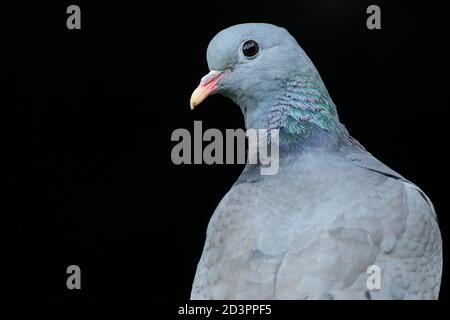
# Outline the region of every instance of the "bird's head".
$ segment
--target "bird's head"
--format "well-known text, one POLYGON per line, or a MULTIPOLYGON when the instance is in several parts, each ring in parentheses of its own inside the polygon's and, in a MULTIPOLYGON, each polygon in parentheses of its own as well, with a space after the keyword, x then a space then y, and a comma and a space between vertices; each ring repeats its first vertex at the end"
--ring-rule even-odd
POLYGON ((232 26, 218 33, 210 42, 207 51, 207 61, 210 72, 202 78, 198 87, 193 93, 191 99, 191 108, 194 108, 210 95, 219 93, 230 98, 242 107, 247 107, 262 100, 270 93, 277 89, 278 81, 290 77, 292 73, 309 66, 309 60, 294 38, 288 33, 286 29, 269 24, 261 23, 250 23, 232 26))
POLYGON ((288 136, 305 134, 312 128, 329 129, 337 117, 334 106, 318 73, 313 64, 304 51, 286 29, 269 24, 261 23, 249 23, 232 26, 218 33, 210 42, 207 51, 207 61, 210 72, 202 78, 199 85, 192 94, 190 104, 192 110, 208 96, 218 93, 230 98, 239 105, 243 112, 247 128, 284 128, 282 134, 288 136), (283 114, 283 118, 279 118, 279 114, 283 114))

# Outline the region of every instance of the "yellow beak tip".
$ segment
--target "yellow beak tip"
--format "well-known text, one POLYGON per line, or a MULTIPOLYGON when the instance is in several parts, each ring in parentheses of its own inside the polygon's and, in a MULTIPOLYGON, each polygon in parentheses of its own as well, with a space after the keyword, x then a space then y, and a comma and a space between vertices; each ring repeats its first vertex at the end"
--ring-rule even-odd
POLYGON ((219 71, 212 70, 209 74, 202 78, 199 85, 193 92, 190 99, 190 109, 192 110, 196 108, 204 100, 212 93, 213 93, 217 86, 217 81, 222 77, 224 73, 219 71))
POLYGON ((205 89, 199 86, 199 87, 195 89, 191 96, 190 101, 190 109, 192 110, 196 107, 207 97, 208 93, 205 89))

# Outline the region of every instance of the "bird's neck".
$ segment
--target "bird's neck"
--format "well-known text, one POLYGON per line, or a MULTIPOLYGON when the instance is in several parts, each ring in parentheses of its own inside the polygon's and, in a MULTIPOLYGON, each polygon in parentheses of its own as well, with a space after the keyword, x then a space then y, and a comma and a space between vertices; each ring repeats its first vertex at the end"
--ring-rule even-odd
POLYGON ((279 129, 280 148, 295 148, 302 146, 333 147, 348 139, 348 132, 339 121, 335 106, 325 86, 316 70, 311 70, 310 72, 297 75, 287 80, 281 81, 274 91, 269 93, 271 98, 260 101, 249 99, 243 108, 247 128, 270 129, 279 129))

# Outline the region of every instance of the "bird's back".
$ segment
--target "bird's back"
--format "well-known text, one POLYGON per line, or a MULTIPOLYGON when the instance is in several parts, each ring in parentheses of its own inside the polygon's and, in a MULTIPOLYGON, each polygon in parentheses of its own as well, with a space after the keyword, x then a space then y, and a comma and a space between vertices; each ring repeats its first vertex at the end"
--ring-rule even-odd
POLYGON ((194 281, 191 299, 403 299, 436 298, 439 290, 442 261, 441 238, 431 203, 422 191, 364 151, 354 149, 325 152, 319 149, 300 153, 285 159, 277 175, 254 179, 245 172, 220 203, 209 223, 206 242, 194 281), (373 265, 381 269, 380 289, 367 288, 368 267, 373 265))

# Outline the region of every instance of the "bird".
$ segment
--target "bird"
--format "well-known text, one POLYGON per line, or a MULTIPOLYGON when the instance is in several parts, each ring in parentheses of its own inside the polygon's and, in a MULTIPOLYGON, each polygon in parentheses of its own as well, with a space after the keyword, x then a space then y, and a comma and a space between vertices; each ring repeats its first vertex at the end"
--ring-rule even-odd
POLYGON ((209 96, 220 93, 239 106, 243 114, 246 128, 279 130, 279 171, 272 175, 260 175, 260 163, 246 164, 240 176, 218 205, 209 222, 202 254, 197 266, 190 299, 321 300, 365 300, 438 299, 442 270, 442 240, 433 204, 422 190, 373 156, 352 136, 340 121, 335 106, 315 66, 296 40, 285 28, 265 23, 245 23, 229 27, 216 34, 208 45, 206 55, 209 71, 192 94, 189 106, 193 109, 209 96), (379 278, 378 286, 370 285, 376 270, 379 278))

